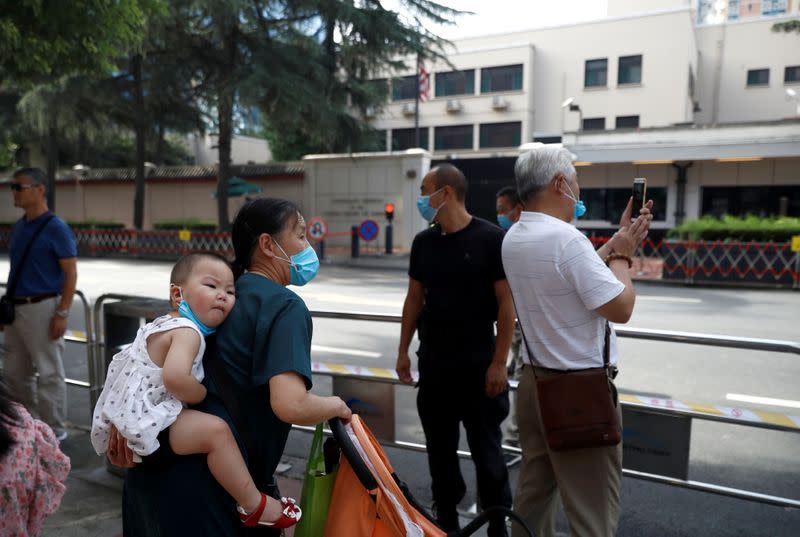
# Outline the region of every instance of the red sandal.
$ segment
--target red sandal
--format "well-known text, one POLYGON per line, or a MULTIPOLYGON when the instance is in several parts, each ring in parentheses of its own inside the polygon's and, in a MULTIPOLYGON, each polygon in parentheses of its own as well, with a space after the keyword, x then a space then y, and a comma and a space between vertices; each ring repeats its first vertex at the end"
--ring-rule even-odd
POLYGON ((296 524, 300 521, 302 515, 302 511, 293 498, 282 497, 281 501, 283 508, 281 515, 278 519, 272 522, 260 521, 260 518, 267 504, 267 495, 261 492, 261 500, 258 507, 252 512, 248 514, 242 507, 237 505, 237 510, 243 524, 248 527, 254 527, 260 525, 280 529, 288 528, 296 524))

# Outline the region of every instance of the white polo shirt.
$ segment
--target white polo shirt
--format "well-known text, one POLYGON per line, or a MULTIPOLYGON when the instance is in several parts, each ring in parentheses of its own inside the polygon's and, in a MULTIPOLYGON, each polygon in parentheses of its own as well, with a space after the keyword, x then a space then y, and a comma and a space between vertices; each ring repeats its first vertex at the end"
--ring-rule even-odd
MULTIPOLYGON (((603 363, 603 351, 606 320, 595 311, 624 291, 624 286, 598 256, 589 239, 571 224, 542 213, 522 212, 520 220, 507 232, 502 245, 502 259, 506 275, 512 291, 518 317, 527 346, 532 350, 534 365, 561 370, 601 367, 603 363)), ((610 343, 610 363, 617 363, 616 336, 612 328, 610 343)), ((523 358, 525 363, 530 363, 527 354, 523 358)))

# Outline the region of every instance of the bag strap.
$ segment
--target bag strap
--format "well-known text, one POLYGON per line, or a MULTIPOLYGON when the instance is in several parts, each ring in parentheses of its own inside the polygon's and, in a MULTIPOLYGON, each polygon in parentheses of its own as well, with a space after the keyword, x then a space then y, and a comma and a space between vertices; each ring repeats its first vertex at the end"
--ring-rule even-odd
POLYGON ((17 275, 21 273, 27 259, 31 250, 32 246, 44 228, 56 215, 51 212, 37 228, 34 232, 29 242, 27 243, 19 264, 16 271, 12 274, 10 276, 7 288, 7 295, 12 298, 14 297, 14 293, 18 280, 17 275))
POLYGON ((255 453, 255 443, 251 429, 248 425, 244 416, 240 399, 241 389, 238 389, 227 370, 223 365, 219 356, 216 340, 216 335, 212 335, 206 338, 206 349, 209 359, 204 361, 204 366, 209 373, 219 391, 221 402, 230 416, 247 452, 248 467, 258 486, 260 478, 266 478, 261 460, 255 453))
MULTIPOLYGON (((603 355, 603 366, 607 371, 609 375, 612 379, 616 377, 617 372, 615 367, 610 367, 610 324, 606 319, 605 326, 604 344, 603 355)), ((521 322, 517 318, 517 324, 519 327, 522 334, 524 346, 527 353, 534 377, 538 379, 536 375, 534 359, 531 346, 528 342, 526 335, 521 322)), ((511 294, 515 308, 515 312, 518 311, 513 292, 511 294)))

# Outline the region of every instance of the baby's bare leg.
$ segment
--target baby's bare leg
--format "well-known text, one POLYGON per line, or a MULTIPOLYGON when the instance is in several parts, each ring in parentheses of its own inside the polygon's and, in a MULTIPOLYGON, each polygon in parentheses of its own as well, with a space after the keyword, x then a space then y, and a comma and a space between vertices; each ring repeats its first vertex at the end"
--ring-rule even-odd
MULTIPOLYGON (((257 508, 261 499, 261 494, 255 485, 251 477, 228 424, 220 418, 203 412, 184 409, 169 429, 169 438, 172 449, 178 455, 198 454, 207 453, 207 464, 212 474, 221 486, 247 511, 251 512, 257 508)), ((267 505, 261 520, 272 521, 278 518, 281 512, 281 502, 269 497, 267 505)))

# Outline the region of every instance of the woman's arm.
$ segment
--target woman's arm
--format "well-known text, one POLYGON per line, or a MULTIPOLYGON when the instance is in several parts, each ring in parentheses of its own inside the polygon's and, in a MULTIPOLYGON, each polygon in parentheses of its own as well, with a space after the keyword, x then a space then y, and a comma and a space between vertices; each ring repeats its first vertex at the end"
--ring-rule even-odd
POLYGON ((331 397, 321 397, 308 392, 305 383, 299 374, 292 372, 286 372, 274 376, 269 379, 270 395, 270 403, 274 413, 282 422, 300 425, 313 425, 337 416, 349 421, 351 415, 351 411, 341 398, 335 396, 331 397))
POLYGON ((170 331, 171 341, 163 364, 163 377, 164 385, 169 392, 179 400, 188 404, 196 404, 204 400, 207 392, 205 387, 192 375, 192 366, 200 347, 200 335, 191 328, 182 327, 170 331))

